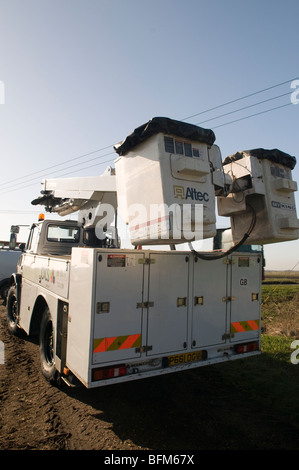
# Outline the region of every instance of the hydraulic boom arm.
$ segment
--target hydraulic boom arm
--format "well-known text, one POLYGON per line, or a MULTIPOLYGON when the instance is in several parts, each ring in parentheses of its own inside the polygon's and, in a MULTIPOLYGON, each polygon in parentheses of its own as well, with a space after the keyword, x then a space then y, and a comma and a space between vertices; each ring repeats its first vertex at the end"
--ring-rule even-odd
POLYGON ((52 179, 43 181, 43 189, 40 193, 43 195, 32 201, 32 205, 44 205, 47 211, 57 213, 62 216, 79 211, 78 221, 82 224, 83 228, 94 228, 99 220, 103 219, 103 214, 99 212, 100 205, 109 204, 115 211, 117 206, 116 185, 114 172, 109 166, 102 175, 93 177, 87 177, 52 179))

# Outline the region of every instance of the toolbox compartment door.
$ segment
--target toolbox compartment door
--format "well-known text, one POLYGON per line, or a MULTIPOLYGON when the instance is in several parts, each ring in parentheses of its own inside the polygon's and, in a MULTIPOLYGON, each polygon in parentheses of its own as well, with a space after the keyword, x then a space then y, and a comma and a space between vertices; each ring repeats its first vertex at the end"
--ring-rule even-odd
POLYGON ((142 341, 142 309, 136 307, 143 301, 144 253, 118 252, 99 252, 97 259, 94 310, 93 345, 92 355, 94 364, 121 361, 134 358, 139 358, 142 341))
POLYGON ((188 303, 189 271, 190 256, 182 253, 175 254, 159 253, 150 254, 149 271, 149 280, 147 318, 147 356, 157 355, 179 351, 184 351, 187 347, 188 303))
POLYGON ((225 300, 227 295, 228 281, 228 271, 229 267, 225 259, 213 260, 203 260, 199 258, 195 258, 194 267, 194 274, 192 302, 192 348, 200 348, 224 343, 225 339, 227 316, 227 304, 225 300))
POLYGON ((247 341, 253 341, 258 339, 260 334, 260 315, 261 293, 261 270, 262 256, 244 253, 240 253, 237 255, 232 256, 232 280, 231 284, 232 288, 230 307, 230 334, 232 342, 247 341))

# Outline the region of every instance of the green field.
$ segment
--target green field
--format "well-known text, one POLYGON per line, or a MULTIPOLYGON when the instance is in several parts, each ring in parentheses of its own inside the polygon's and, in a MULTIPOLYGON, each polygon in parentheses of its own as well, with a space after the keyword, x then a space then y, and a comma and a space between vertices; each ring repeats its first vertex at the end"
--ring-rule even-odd
MULTIPOLYGON (((299 272, 295 275, 289 276, 273 274, 273 284, 264 283, 262 287, 262 328, 261 355, 250 359, 236 361, 223 367, 218 366, 215 372, 223 387, 230 387, 233 396, 242 397, 250 410, 256 410, 256 416, 260 416, 261 422, 260 429, 255 430, 260 449, 299 449, 299 340, 297 344, 293 342, 299 339, 299 272), (269 427, 269 436, 265 435, 265 422, 269 427), (293 284, 285 284, 286 280, 291 278, 293 284), (281 441, 276 439, 281 431, 281 441), (273 429, 273 435, 271 436, 271 425, 273 429)), ((242 428, 241 418, 238 424, 242 428)))
POLYGON ((262 316, 262 332, 268 334, 273 335, 280 334, 288 338, 299 338, 299 273, 297 272, 286 275, 284 271, 279 277, 276 273, 266 274, 266 278, 262 286, 262 306, 261 310, 262 316))
POLYGON ((269 283, 292 283, 299 284, 299 271, 267 271, 266 269, 265 274, 265 279, 264 284, 269 283))

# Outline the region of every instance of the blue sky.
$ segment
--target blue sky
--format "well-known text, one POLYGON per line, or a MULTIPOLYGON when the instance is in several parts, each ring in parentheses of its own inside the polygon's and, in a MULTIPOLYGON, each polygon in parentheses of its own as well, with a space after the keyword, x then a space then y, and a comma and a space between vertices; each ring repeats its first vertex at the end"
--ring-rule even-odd
MULTIPOLYGON (((291 80, 299 77, 298 55, 299 37, 298 28, 299 4, 298 0, 287 0, 283 2, 216 0, 206 2, 197 0, 73 0, 0 0, 0 80, 5 89, 5 102, 0 105, 0 145, 1 163, 0 186, 0 239, 8 239, 10 224, 31 224, 38 214, 30 201, 39 195, 41 179, 48 177, 100 175, 115 158, 112 147, 135 128, 155 116, 166 116, 178 120, 197 115, 186 120, 214 130, 223 158, 239 150, 261 147, 278 148, 299 158, 299 105, 290 104, 291 80), (284 82, 288 83, 204 114, 198 113, 284 82), (272 98, 268 102, 216 119, 220 115, 272 98), (285 106, 266 113, 262 112, 278 106, 285 106), (259 112, 264 113, 247 119, 241 119, 259 112)), ((299 260, 299 241, 269 246, 265 248, 268 269, 292 269, 299 260)), ((299 162, 293 172, 293 178, 299 183, 299 162)), ((297 209, 299 200, 296 193, 297 209)))

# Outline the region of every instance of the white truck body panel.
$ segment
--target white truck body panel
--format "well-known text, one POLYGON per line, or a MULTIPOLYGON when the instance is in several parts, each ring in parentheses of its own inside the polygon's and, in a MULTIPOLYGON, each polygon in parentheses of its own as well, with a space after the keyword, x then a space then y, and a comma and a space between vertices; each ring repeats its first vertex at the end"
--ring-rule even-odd
POLYGON ((46 256, 36 255, 29 253, 25 253, 23 256, 23 276, 25 281, 34 283, 50 291, 60 297, 68 298, 69 282, 69 271, 70 257, 66 257, 64 259, 46 256))
MULTIPOLYGON (((240 357, 234 350, 234 345, 243 342, 260 341, 260 301, 261 271, 260 254, 249 254, 237 253, 227 258, 209 261, 199 259, 193 253, 173 251, 123 250, 73 247, 72 256, 64 259, 28 254, 24 254, 22 293, 20 312, 20 326, 29 333, 31 317, 36 299, 41 296, 45 299, 51 312, 54 329, 54 342, 56 346, 56 362, 59 366, 61 360, 57 344, 59 337, 59 301, 68 306, 65 336, 65 366, 88 388, 196 367, 240 357), (127 375, 103 380, 92 380, 93 368, 126 366, 127 375), (204 351, 203 361, 180 363, 187 354, 195 358, 199 351, 204 351), (251 323, 251 327, 232 330, 232 324, 251 323)), ((247 354, 259 354, 259 350, 247 354)))
POLYGON ((57 311, 57 298, 68 299, 69 285, 70 259, 67 255, 64 259, 40 255, 36 255, 31 253, 24 253, 21 266, 19 272, 22 276, 22 294, 20 304, 20 325, 29 335, 31 316, 37 297, 40 295, 45 298, 49 306, 53 303, 52 311, 57 311))

